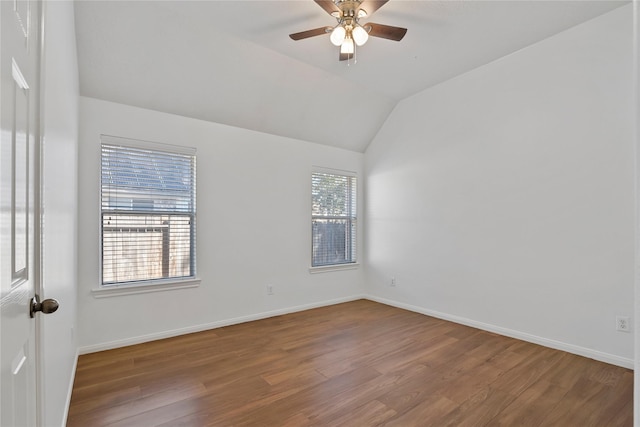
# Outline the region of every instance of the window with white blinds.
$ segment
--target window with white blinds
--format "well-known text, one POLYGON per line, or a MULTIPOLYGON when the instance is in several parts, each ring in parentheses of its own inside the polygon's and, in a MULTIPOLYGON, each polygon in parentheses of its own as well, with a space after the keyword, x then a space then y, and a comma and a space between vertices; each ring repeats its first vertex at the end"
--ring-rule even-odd
POLYGON ((314 172, 312 176, 312 267, 318 267, 352 263, 356 263, 356 233, 357 219, 356 210, 357 176, 330 172, 314 172))
POLYGON ((196 174, 196 158, 194 149, 102 136, 101 153, 101 202, 102 282, 103 286, 129 284, 163 282, 173 279, 195 278, 196 174))

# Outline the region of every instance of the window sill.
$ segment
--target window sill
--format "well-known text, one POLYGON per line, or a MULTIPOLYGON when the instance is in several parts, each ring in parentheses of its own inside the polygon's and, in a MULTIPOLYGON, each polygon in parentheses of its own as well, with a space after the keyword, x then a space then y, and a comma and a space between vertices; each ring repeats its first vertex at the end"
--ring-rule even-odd
POLYGON ((347 264, 339 264, 324 266, 313 267, 309 267, 309 272, 313 274, 320 273, 335 271, 348 270, 358 269, 360 264, 356 263, 349 263, 347 264))
POLYGON ((127 285, 116 285, 106 286, 96 289, 91 290, 91 292, 95 298, 106 298, 127 295, 148 293, 155 292, 160 292, 178 289, 182 289, 199 287, 202 279, 196 278, 194 279, 189 279, 170 281, 159 283, 133 284, 127 285))

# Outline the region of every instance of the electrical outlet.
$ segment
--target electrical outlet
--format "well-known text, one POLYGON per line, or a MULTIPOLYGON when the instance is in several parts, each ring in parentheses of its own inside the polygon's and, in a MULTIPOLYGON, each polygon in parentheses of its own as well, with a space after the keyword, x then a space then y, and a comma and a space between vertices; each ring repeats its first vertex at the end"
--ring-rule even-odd
POLYGON ((391 277, 390 285, 391 287, 395 287, 396 285, 396 279, 395 277, 391 277))
POLYGON ((274 295, 274 290, 273 285, 269 284, 267 286, 267 295, 274 295))
POLYGON ((626 332, 630 332, 630 321, 629 317, 625 316, 616 316, 616 330, 619 331, 626 332))

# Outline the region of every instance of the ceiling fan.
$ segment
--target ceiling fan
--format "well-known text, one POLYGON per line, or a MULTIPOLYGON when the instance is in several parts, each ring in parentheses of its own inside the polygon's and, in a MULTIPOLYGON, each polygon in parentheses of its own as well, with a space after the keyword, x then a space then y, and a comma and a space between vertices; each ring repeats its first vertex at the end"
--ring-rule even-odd
POLYGON ((330 40, 336 46, 340 46, 340 53, 339 60, 347 60, 353 58, 356 46, 361 46, 366 43, 370 36, 399 41, 405 36, 407 29, 399 27, 373 23, 360 24, 360 19, 367 17, 384 5, 389 0, 313 0, 339 22, 335 27, 327 26, 296 33, 289 35, 292 40, 299 40, 321 35, 330 34, 330 40))

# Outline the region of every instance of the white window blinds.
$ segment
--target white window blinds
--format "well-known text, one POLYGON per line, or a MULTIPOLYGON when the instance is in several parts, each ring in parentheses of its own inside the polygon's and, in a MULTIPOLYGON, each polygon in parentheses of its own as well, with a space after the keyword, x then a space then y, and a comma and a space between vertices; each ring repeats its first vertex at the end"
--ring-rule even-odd
POLYGON ((195 150, 102 136, 101 155, 102 285, 125 284, 169 279, 195 277, 196 165, 195 150))
POLYGON ((356 231, 357 219, 356 210, 357 180, 355 176, 320 172, 312 173, 312 267, 325 266, 350 263, 356 263, 356 231))

